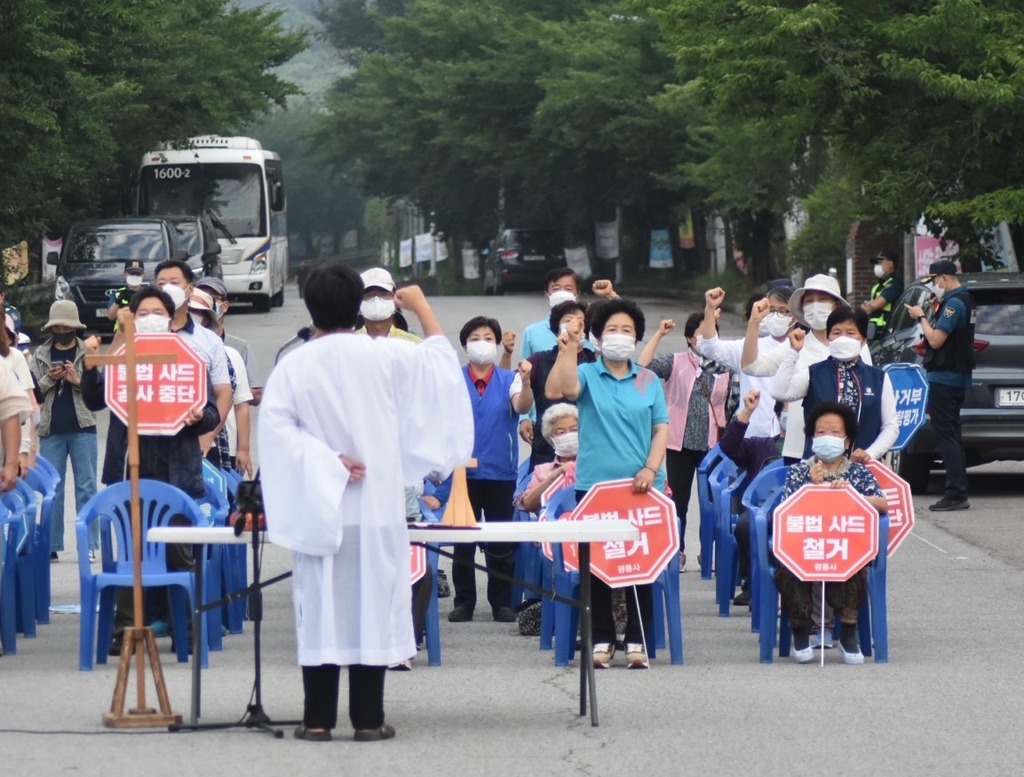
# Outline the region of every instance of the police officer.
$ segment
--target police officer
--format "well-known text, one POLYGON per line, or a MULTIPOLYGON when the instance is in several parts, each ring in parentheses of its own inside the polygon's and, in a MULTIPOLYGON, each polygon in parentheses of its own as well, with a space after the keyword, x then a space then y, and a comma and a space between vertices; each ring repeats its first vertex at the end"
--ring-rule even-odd
MULTIPOLYGON (((123 307, 127 307, 134 293, 142 286, 144 273, 144 264, 140 261, 126 261, 124 271, 125 285, 113 291, 110 297, 111 302, 107 312, 108 319, 116 321, 119 310, 123 307)), ((115 323, 115 332, 118 327, 115 323)))
POLYGON ((957 265, 951 261, 943 260, 931 264, 929 282, 938 306, 931 317, 918 305, 905 305, 907 311, 922 327, 926 349, 924 363, 929 383, 928 413, 935 436, 937 449, 946 467, 945 497, 928 508, 933 511, 965 510, 969 508, 965 459, 962 443, 960 415, 974 366, 974 335, 976 312, 974 301, 959 280, 957 265))
POLYGON ((898 257, 895 252, 884 250, 871 259, 875 276, 878 280, 871 289, 869 300, 863 303, 860 308, 869 315, 869 321, 875 324, 876 337, 881 336, 890 318, 893 306, 899 300, 904 290, 903 280, 896 275, 898 257))

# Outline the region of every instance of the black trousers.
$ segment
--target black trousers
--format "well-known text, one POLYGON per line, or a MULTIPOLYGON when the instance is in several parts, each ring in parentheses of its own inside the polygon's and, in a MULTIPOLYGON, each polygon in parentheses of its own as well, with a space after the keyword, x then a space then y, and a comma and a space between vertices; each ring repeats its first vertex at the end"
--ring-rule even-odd
MULTIPOLYGON (((302 666, 304 691, 305 693, 303 723, 308 729, 334 729, 337 725, 340 667, 336 665, 302 666)), ((386 666, 349 665, 349 718, 354 729, 365 730, 380 728, 384 723, 383 697, 386 666)))
POLYGON ((417 645, 421 644, 424 634, 426 615, 430 603, 431 589, 429 583, 433 575, 433 568, 428 562, 424 576, 412 584, 412 613, 415 638, 417 645))
POLYGON ((737 555, 739 574, 746 588, 749 584, 751 565, 750 532, 750 517, 748 512, 744 509, 740 514, 734 529, 734 536, 738 546, 737 555))
POLYGON ((676 506, 677 514, 680 525, 680 549, 685 551, 685 539, 688 507, 696 472, 708 451, 699 451, 684 449, 678 451, 668 449, 666 455, 666 469, 667 481, 672 493, 672 498, 676 506))
MULTIPOLYGON (((515 481, 468 479, 467 484, 468 492, 475 519, 479 522, 483 514, 488 522, 511 521, 513 514, 512 500, 516 485, 515 481)), ((454 607, 464 607, 472 614, 477 603, 476 571, 471 565, 475 559, 476 544, 457 544, 453 551, 452 582, 454 586, 454 607)), ((514 556, 517 545, 513 543, 480 543, 479 546, 485 555, 487 569, 511 576, 515 570, 514 556)), ((511 607, 511 583, 488 575, 487 600, 493 611, 503 607, 511 607)))
POLYGON ((929 383, 928 411, 936 439, 936 448, 942 459, 946 475, 945 496, 958 501, 968 498, 965 458, 962 442, 960 414, 965 398, 966 390, 962 387, 955 387, 938 383, 929 383))

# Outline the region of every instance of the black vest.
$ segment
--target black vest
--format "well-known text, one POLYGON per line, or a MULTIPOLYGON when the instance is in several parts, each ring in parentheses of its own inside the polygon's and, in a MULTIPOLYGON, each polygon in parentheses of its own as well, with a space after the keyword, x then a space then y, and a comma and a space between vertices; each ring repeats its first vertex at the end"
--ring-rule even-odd
MULTIPOLYGON (((934 349, 925 341, 925 355, 922 363, 926 371, 961 372, 971 372, 975 367, 974 352, 974 336, 976 316, 976 306, 967 289, 961 286, 950 293, 943 302, 955 295, 960 297, 966 308, 966 324, 950 333, 945 342, 939 349, 934 349)), ((941 302, 935 320, 942 316, 944 306, 941 302)))

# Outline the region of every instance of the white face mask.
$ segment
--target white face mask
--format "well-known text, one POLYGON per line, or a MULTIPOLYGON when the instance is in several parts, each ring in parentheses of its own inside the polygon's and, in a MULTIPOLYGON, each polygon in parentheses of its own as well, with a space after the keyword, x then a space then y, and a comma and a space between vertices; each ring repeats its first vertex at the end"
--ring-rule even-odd
POLYGON ((578 452, 578 432, 567 432, 554 438, 552 442, 556 455, 562 458, 575 457, 578 452))
POLYGON ((592 346, 595 353, 601 353, 601 345, 598 339, 593 333, 588 336, 588 340, 592 346))
POLYGON ((480 366, 492 365, 496 359, 496 344, 483 340, 477 340, 467 343, 466 348, 469 360, 474 364, 480 366))
POLYGON ((195 326, 201 328, 205 327, 207 319, 204 314, 195 312, 191 312, 190 316, 195 326))
POLYGON ((555 307, 560 304, 576 300, 576 295, 571 292, 564 290, 556 290, 549 295, 549 307, 553 309, 555 307))
POLYGON ((143 277, 138 275, 127 275, 125 281, 126 279, 126 286, 131 289, 137 289, 141 286, 143 281, 143 277))
POLYGON ((768 322, 767 317, 759 322, 758 333, 759 337, 765 337, 770 335, 770 331, 768 327, 768 322))
POLYGON ((929 285, 933 294, 934 294, 937 300, 941 300, 943 298, 945 291, 942 287, 938 286, 933 280, 929 285))
POLYGON ((377 322, 386 320, 390 318, 394 315, 396 308, 394 300, 386 300, 379 297, 375 297, 369 300, 365 300, 361 303, 360 312, 367 321, 377 322))
POLYGON ((161 290, 167 294, 171 299, 175 309, 176 310, 180 309, 187 301, 187 296, 185 290, 175 285, 167 284, 161 287, 161 290))
POLYGON ((777 313, 771 313, 763 320, 766 322, 768 331, 771 336, 779 338, 786 336, 793 322, 792 316, 787 316, 777 313))
POLYGON ((604 356, 611 361, 615 361, 619 362, 628 360, 633 353, 635 349, 636 342, 634 337, 629 335, 613 333, 601 337, 601 351, 604 356))
POLYGON ((885 271, 880 263, 873 264, 873 272, 876 278, 881 279, 885 275, 885 271))
POLYGON ((830 463, 842 456, 846 448, 846 444, 844 439, 828 435, 813 437, 812 444, 812 451, 817 458, 826 463, 830 463))
POLYGON ((152 313, 147 316, 135 319, 135 329, 138 334, 151 334, 166 333, 169 331, 170 319, 164 315, 152 313))
POLYGON ((841 336, 829 342, 829 350, 832 357, 838 361, 850 361, 856 358, 861 354, 862 344, 859 340, 849 336, 841 336))
POLYGON ((820 331, 825 329, 827 324, 827 320, 833 309, 833 303, 829 302, 813 302, 804 305, 804 317, 807 324, 813 331, 820 331))

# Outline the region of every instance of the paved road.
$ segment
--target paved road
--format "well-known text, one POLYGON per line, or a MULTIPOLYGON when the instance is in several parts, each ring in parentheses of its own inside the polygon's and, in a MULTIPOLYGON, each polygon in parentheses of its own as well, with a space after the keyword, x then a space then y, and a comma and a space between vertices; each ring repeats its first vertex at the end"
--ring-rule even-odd
MULTIPOLYGON (((77 669, 78 616, 56 614, 35 640, 19 640, 19 655, 0 658, 0 749, 10 774, 74 772, 91 775, 141 766, 149 774, 180 774, 185 768, 220 774, 585 774, 893 774, 1017 774, 1024 747, 1016 735, 1021 712, 1018 647, 1024 637, 1021 603, 1024 557, 1019 504, 1021 465, 1000 463, 971 473, 973 510, 934 518, 924 509, 937 493, 917 499, 918 527, 891 562, 889 580, 891 663, 848 668, 829 650, 825 667, 758 663, 757 642, 746 617, 718 618, 712 581, 701 581, 692 567, 682 580, 686 665, 672 666, 661 656, 648 672, 627 672, 620 666, 598 674, 602 726, 596 730, 576 715, 576 669, 558 669, 532 638, 519 637, 514 626, 482 619, 464 625, 443 620, 452 600, 442 601, 443 667, 428 668, 424 656, 412 673, 389 673, 386 698, 389 719, 400 733, 394 742, 310 744, 243 731, 148 735, 131 745, 99 725, 115 684, 114 663, 84 674, 77 669)), ((296 663, 288 583, 268 590, 263 699, 271 716, 294 719, 301 711, 301 682, 296 663)), ((251 627, 243 636, 229 637, 204 674, 204 720, 235 721, 244 713, 252 682, 251 627)), ((510 297, 439 299, 436 306, 446 330, 453 333, 471 316, 485 311, 516 331, 546 313, 541 299, 510 297)), ((251 340, 267 368, 278 346, 308 319, 293 294, 283 309, 264 315, 239 311, 229 317, 230 330, 251 340)), ((175 663, 167 640, 159 641, 173 706, 188 716, 189 667, 175 663)), ((71 551, 53 568, 55 604, 78 600, 77 568, 71 551)), ((644 302, 651 329, 664 314, 682 321, 688 312, 661 302, 644 302)), ((270 574, 288 568, 287 555, 268 547, 265 562, 270 574)), ((739 319, 725 316, 723 334, 740 333, 739 319)), ((693 520, 688 544, 695 550, 698 542, 693 520)), ((671 337, 666 347, 681 347, 682 334, 671 337)))

